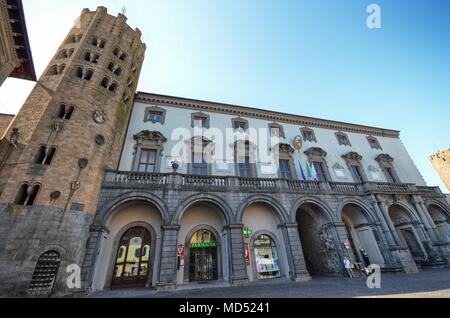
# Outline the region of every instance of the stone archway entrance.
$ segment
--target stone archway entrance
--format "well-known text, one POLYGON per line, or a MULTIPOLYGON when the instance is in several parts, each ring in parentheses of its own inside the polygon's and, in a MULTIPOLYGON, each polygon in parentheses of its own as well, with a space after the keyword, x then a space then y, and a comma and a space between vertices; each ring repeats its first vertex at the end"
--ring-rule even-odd
POLYGON ((402 207, 398 205, 394 205, 389 208, 389 213, 390 217, 401 240, 405 243, 409 250, 412 256, 414 261, 418 264, 422 264, 422 258, 425 256, 429 257, 429 254, 422 243, 421 234, 421 230, 416 227, 417 223, 412 216, 409 211, 402 207))
POLYGON ((142 227, 133 227, 123 234, 120 241, 111 284, 111 288, 136 287, 144 287, 146 286, 149 273, 152 251, 152 239, 149 231, 142 227))
POLYGON ((433 205, 428 206, 428 211, 432 219, 436 226, 438 238, 442 242, 448 243, 449 242, 450 230, 450 215, 446 213, 447 212, 437 205, 433 205))
POLYGON ((338 252, 339 246, 334 226, 331 225, 326 215, 318 205, 311 203, 301 205, 297 213, 297 217, 298 229, 303 249, 307 270, 310 274, 315 275, 338 276, 342 274, 341 259, 338 252))
POLYGON ((385 265, 385 261, 378 244, 379 244, 375 233, 372 229, 371 224, 372 223, 366 215, 362 208, 354 204, 347 204, 342 211, 342 219, 345 225, 348 237, 350 241, 352 250, 356 261, 366 266, 372 264, 376 264, 382 267, 385 265))
POLYGON ((214 234, 207 230, 199 230, 191 238, 189 249, 190 260, 189 269, 189 282, 204 282, 218 280, 219 276, 218 275, 218 246, 216 238, 214 234))

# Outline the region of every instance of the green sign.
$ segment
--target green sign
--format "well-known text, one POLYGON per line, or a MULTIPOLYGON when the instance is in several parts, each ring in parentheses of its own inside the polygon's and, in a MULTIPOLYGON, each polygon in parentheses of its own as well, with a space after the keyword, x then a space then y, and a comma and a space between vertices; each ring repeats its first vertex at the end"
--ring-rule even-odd
POLYGON ((213 248, 217 247, 217 244, 215 242, 212 242, 208 243, 197 243, 191 244, 191 248, 195 249, 208 248, 213 248))
POLYGON ((244 228, 243 233, 244 236, 248 238, 252 236, 253 232, 253 231, 247 228, 244 228))

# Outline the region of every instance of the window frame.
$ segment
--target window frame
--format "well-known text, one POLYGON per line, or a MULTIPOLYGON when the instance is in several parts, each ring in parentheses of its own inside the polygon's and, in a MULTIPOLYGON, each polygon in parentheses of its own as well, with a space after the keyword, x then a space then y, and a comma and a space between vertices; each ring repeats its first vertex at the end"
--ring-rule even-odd
POLYGON ((154 124, 159 124, 164 125, 165 123, 167 111, 165 109, 155 106, 151 107, 148 107, 145 109, 144 122, 150 122, 154 124), (160 121, 156 121, 152 118, 150 117, 151 113, 155 113, 157 112, 161 114, 161 118, 160 121))

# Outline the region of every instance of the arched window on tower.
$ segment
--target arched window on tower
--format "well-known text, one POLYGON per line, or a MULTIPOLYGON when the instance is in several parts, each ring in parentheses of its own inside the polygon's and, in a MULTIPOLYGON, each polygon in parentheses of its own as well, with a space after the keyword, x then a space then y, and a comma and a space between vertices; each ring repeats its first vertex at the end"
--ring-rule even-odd
POLYGON ((127 57, 126 53, 119 48, 116 48, 113 53, 116 57, 123 61, 125 61, 127 57))
POLYGON ((96 37, 94 37, 91 42, 92 45, 97 47, 100 48, 104 48, 106 43, 106 41, 102 39, 100 39, 96 37))
POLYGON ((92 53, 88 51, 84 53, 84 60, 94 64, 97 64, 100 57, 98 54, 92 53))
POLYGON ((124 104, 128 106, 129 104, 130 99, 128 95, 125 93, 123 95, 123 100, 124 104))
POLYGON ((81 34, 77 34, 75 35, 71 35, 67 41, 66 43, 68 44, 79 43, 81 40, 82 36, 81 34))
POLYGON ((76 77, 83 80, 91 80, 91 79, 93 75, 93 71, 89 69, 85 69, 82 67, 77 67, 75 71, 75 77, 76 77))
POLYGON ((112 73, 118 76, 122 73, 122 69, 117 65, 115 65, 115 64, 111 62, 108 66, 108 70, 112 73))
POLYGON ((72 106, 67 106, 64 104, 62 104, 58 106, 57 117, 60 119, 70 120, 74 111, 74 107, 72 106))
POLYGON ((39 149, 34 161, 35 164, 44 165, 50 165, 54 157, 56 152, 56 148, 55 147, 41 146, 39 149))
POLYGON ((56 76, 62 74, 64 72, 66 65, 64 64, 60 64, 62 65, 52 65, 47 73, 48 76, 56 76))
POLYGON ((57 56, 56 58, 57 60, 60 59, 64 59, 69 58, 73 55, 74 51, 74 49, 68 49, 70 50, 65 49, 61 51, 60 51, 57 56))
POLYGON ((109 91, 114 92, 117 90, 118 85, 106 77, 102 79, 101 86, 109 91))
POLYGON ((31 184, 25 183, 20 186, 14 202, 15 205, 28 206, 32 206, 34 203, 40 190, 41 186, 38 184, 31 184))

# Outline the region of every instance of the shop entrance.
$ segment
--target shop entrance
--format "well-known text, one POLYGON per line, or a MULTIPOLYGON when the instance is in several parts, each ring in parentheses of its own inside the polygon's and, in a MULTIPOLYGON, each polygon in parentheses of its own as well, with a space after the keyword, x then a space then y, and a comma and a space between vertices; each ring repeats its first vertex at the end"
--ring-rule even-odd
POLYGON ((218 280, 218 245, 214 234, 206 230, 197 231, 192 238, 190 244, 190 273, 189 277, 191 282, 204 282, 218 280))
POLYGON ((152 242, 150 233, 144 227, 136 227, 130 229, 122 236, 117 253, 117 257, 111 286, 112 288, 135 287, 145 287, 146 285, 149 272, 151 249, 151 242, 152 242))
POLYGON ((257 279, 260 280, 272 279, 281 277, 280 264, 276 245, 272 238, 266 235, 261 235, 254 241, 253 245, 255 256, 256 269, 257 275, 257 279))

